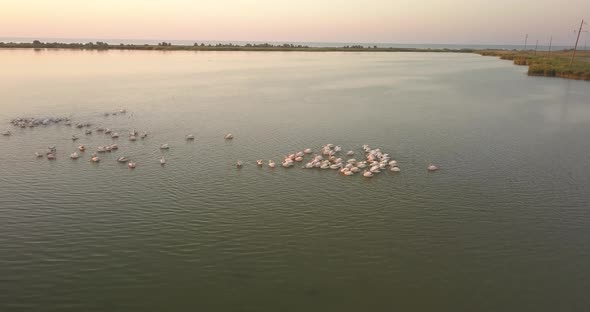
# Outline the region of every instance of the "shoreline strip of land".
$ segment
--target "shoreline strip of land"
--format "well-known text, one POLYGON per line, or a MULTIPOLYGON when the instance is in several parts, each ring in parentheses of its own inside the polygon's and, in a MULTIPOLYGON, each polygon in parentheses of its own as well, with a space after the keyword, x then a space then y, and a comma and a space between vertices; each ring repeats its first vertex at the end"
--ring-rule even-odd
POLYGON ((484 56, 495 56, 505 60, 512 60, 515 65, 528 65, 528 75, 535 76, 555 77, 590 81, 590 51, 578 51, 576 60, 570 65, 571 50, 550 51, 516 50, 504 50, 490 49, 486 50, 470 49, 426 48, 402 48, 354 45, 338 47, 312 47, 304 45, 284 44, 273 45, 268 43, 239 45, 235 44, 215 44, 195 43, 191 45, 176 45, 166 42, 161 42, 157 44, 109 44, 101 41, 84 43, 73 43, 43 42, 36 40, 30 43, 20 42, 0 42, 0 49, 64 49, 87 50, 136 50, 159 51, 218 51, 289 52, 293 51, 302 52, 435 52, 458 53, 474 53, 484 56))

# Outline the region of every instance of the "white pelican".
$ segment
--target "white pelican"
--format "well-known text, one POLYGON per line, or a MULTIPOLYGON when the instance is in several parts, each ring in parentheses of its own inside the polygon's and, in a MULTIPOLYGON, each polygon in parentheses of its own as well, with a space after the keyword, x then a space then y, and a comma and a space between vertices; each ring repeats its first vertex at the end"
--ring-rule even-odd
POLYGON ((103 132, 106 130, 104 128, 100 127, 95 130, 98 132, 103 132))
POLYGON ((112 138, 114 139, 119 138, 119 134, 115 132, 116 133, 112 133, 111 135, 111 139, 112 138))
POLYGON ((356 173, 360 172, 360 169, 357 167, 354 167, 350 168, 350 171, 354 173, 356 173))
POLYGON ((47 155, 47 159, 51 160, 55 160, 56 156, 55 158, 55 154, 51 153, 48 153, 47 155))
POLYGON ((306 148, 303 152, 306 154, 311 154, 312 152, 313 151, 309 148, 306 148))
POLYGON ((105 151, 110 152, 112 151, 112 146, 108 145, 104 147, 105 149, 105 151))
POLYGON ((335 146, 334 148, 334 152, 339 152, 343 149, 339 146, 335 146))
POLYGON ((428 171, 435 171, 439 169, 438 167, 432 164, 430 164, 427 168, 428 171))
POLYGON ((281 165, 286 168, 293 166, 293 161, 289 159, 286 159, 281 165))
POLYGON ((400 168, 396 166, 394 166, 390 168, 390 171, 395 172, 400 172, 400 168))
POLYGON ((138 138, 134 135, 130 135, 132 136, 129 136, 129 140, 132 141, 136 141, 137 139, 138 138))
POLYGON ((190 134, 186 136, 186 140, 194 140, 194 138, 195 138, 193 134, 190 134))
POLYGON ((79 151, 84 152, 85 150, 85 146, 83 145, 79 145, 78 148, 79 151))
POLYGON ((132 161, 131 160, 128 164, 128 167, 132 169, 134 169, 136 167, 136 163, 132 161))
POLYGON ((100 146, 97 148, 97 152, 102 153, 106 152, 106 148, 104 146, 100 146))
POLYGON ((160 149, 169 149, 169 145, 165 143, 166 144, 162 144, 160 147, 160 149))
POLYGON ((111 134, 112 132, 112 130, 108 128, 107 127, 104 131, 105 134, 111 134))
POLYGON ((70 153, 70 158, 73 159, 77 159, 79 158, 79 154, 75 152, 71 154, 70 153))
POLYGON ((348 156, 353 156, 354 155, 354 151, 350 150, 345 154, 348 156))
POLYGON ((129 161, 128 157, 122 156, 118 158, 117 157, 117 161, 121 163, 125 163, 129 161))
POLYGON ((365 170, 363 174, 364 177, 373 177, 373 173, 369 171, 367 171, 365 170))
POLYGON ((100 158, 97 156, 93 156, 91 159, 92 162, 96 162, 95 163, 100 161, 100 158))
POLYGON ((118 149, 118 145, 117 144, 113 144, 111 145, 110 146, 111 150, 117 150, 118 149))
POLYGON ((263 165, 263 160, 259 159, 260 160, 256 160, 257 166, 259 166, 259 167, 263 165))
POLYGON ((35 152, 35 156, 38 158, 44 157, 43 156, 43 154, 38 152, 35 152))
POLYGON ((143 132, 140 134, 140 138, 143 139, 147 137, 148 136, 147 132, 143 132))
POLYGON ((86 130, 85 131, 86 136, 87 135, 91 135, 92 134, 92 130, 88 130, 90 129, 86 130))
POLYGON ((303 157, 296 157, 295 160, 296 162, 300 162, 303 161, 303 157))
POLYGON ((241 168, 243 165, 242 161, 238 160, 237 159, 236 166, 237 168, 241 168))
POLYGON ((276 165, 274 161, 270 160, 268 162, 268 166, 271 168, 275 168, 276 165))
POLYGON ((224 137, 224 139, 228 140, 233 139, 233 134, 229 133, 227 133, 224 137))
POLYGON ((161 157, 160 162, 161 165, 165 165, 166 163, 166 159, 163 157, 161 157))
POLYGON ((78 140, 78 137, 76 135, 72 135, 72 140, 74 141, 78 140))
POLYGON ((398 164, 396 160, 391 160, 389 163, 390 166, 397 166, 397 164, 398 164))

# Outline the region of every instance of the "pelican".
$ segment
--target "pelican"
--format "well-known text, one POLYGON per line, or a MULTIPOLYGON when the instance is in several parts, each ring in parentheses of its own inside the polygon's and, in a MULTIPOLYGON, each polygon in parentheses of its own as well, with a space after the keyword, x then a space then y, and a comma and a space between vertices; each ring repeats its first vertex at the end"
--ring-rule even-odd
POLYGON ((427 168, 428 171, 435 171, 440 169, 436 166, 432 164, 430 164, 427 168))
POLYGON ((274 161, 270 160, 268 162, 268 166, 271 168, 275 168, 276 165, 274 161))
POLYGON ((166 163, 166 159, 163 157, 161 157, 160 162, 161 165, 165 165, 166 163))
POLYGON ((224 139, 229 140, 233 139, 233 134, 229 133, 227 133, 224 137, 224 139))
POLYGON ((134 135, 130 135, 132 136, 129 136, 129 140, 132 141, 136 141, 137 139, 138 138, 134 135))
POLYGON ((55 158, 55 154, 51 153, 48 153, 47 155, 47 159, 50 160, 55 160, 56 156, 55 158))
POLYGON ((166 144, 162 144, 160 147, 160 149, 169 149, 169 145, 165 143, 166 144))
POLYGON ((306 148, 303 152, 306 154, 311 154, 312 152, 313 151, 309 148, 306 148))
POLYGON ((354 151, 351 150, 347 152, 346 155, 349 156, 353 156, 354 155, 354 151))
POLYGON ((79 151, 84 152, 85 150, 85 146, 83 145, 79 145, 78 148, 79 151))
POLYGON ((72 135, 72 140, 75 141, 79 139, 76 135, 72 135))
POLYGON ((75 152, 71 154, 70 153, 70 158, 73 159, 77 159, 79 158, 79 154, 75 152))
POLYGON ((146 133, 148 132, 143 132, 140 134, 140 138, 142 139, 146 138, 148 134, 146 133))
POLYGON ((38 158, 44 157, 43 156, 43 154, 38 152, 35 152, 35 156, 38 158))
POLYGON ((93 156, 91 159, 91 161, 96 163, 100 161, 100 158, 97 156, 93 156))
POLYGON ((281 165, 286 168, 294 166, 293 165, 293 161, 289 159, 286 159, 281 165))
POLYGON ((396 160, 391 160, 389 163, 390 166, 397 166, 397 164, 398 164, 396 160))
POLYGON ((97 148, 97 152, 102 153, 106 152, 106 148, 104 146, 100 146, 97 148))
POLYGON ((85 130, 85 134, 87 135, 91 135, 92 134, 92 130, 85 130))
POLYGON ((112 130, 108 128, 106 128, 105 130, 104 128, 104 133, 107 134, 111 134, 112 132, 112 130))
POLYGON ((137 130, 134 129, 130 131, 129 136, 137 136, 138 133, 137 130))
POLYGON ((117 144, 113 144, 111 145, 110 146, 111 150, 117 150, 118 149, 118 145, 117 144))
POLYGON ((105 151, 110 152, 112 152, 112 147, 109 145, 108 145, 104 147, 105 149, 105 151))
POLYGON ((104 128, 100 127, 95 130, 98 132, 103 132, 106 130, 104 128))
POLYGON ((112 133, 111 135, 111 139, 112 138, 114 139, 119 138, 119 134, 115 132, 116 133, 112 133))
POLYGON ((128 166, 130 169, 134 169, 136 167, 136 163, 132 161, 131 160, 128 164, 128 166))
POLYGON ((369 177, 367 178, 373 177, 373 173, 369 171, 367 171, 365 170, 363 174, 364 177, 369 177))
POLYGON ((119 111, 121 114, 125 114, 127 112, 126 109, 122 109, 119 111))
POLYGON ((7 131, 2 132, 2 135, 5 136, 10 136, 11 134, 11 132, 7 130, 7 131))
POLYGON ((241 168, 243 165, 243 163, 239 160, 236 162, 236 166, 237 168, 241 168))
POLYGON ((124 163, 128 162, 129 160, 129 158, 125 156, 120 156, 122 157, 117 158, 117 162, 124 163))
POLYGON ((390 171, 395 172, 400 172, 400 168, 396 166, 394 166, 390 168, 390 171))
POLYGON ((186 136, 186 140, 194 140, 194 138, 195 138, 193 134, 190 134, 186 136))
POLYGON ((260 160, 256 160, 257 166, 261 167, 263 164, 263 160, 259 159, 260 160))
POLYGON ((303 157, 296 157, 295 160, 296 162, 300 162, 303 161, 303 157))

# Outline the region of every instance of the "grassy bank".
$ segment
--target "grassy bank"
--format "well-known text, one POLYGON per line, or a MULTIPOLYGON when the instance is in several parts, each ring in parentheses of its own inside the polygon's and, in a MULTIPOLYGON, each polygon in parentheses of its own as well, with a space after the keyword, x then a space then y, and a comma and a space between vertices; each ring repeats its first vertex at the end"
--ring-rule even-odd
POLYGON ((156 45, 150 45, 124 44, 114 45, 101 42, 79 43, 46 43, 35 41, 32 43, 26 43, 0 42, 0 48, 56 49, 104 50, 144 50, 167 51, 298 51, 321 52, 425 52, 442 52, 471 53, 475 50, 469 49, 429 49, 407 48, 387 48, 375 46, 367 46, 357 45, 338 47, 311 47, 303 45, 284 44, 280 45, 275 45, 266 43, 262 44, 246 44, 242 45, 230 44, 217 44, 213 45, 209 44, 179 45, 175 45, 166 42, 162 42, 156 45))
POLYGON ((572 51, 556 51, 549 53, 545 51, 540 51, 536 53, 533 51, 517 51, 495 50, 480 50, 475 52, 485 56, 495 56, 505 60, 512 60, 517 65, 528 65, 528 75, 533 76, 558 77, 562 78, 584 80, 590 80, 590 51, 578 51, 574 63, 569 67, 572 51))

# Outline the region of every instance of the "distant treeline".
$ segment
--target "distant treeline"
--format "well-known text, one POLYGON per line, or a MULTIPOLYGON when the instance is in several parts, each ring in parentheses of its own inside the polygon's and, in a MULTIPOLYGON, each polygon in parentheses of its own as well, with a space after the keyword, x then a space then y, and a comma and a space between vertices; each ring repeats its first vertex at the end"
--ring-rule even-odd
POLYGON ((268 43, 256 44, 249 43, 242 45, 229 43, 225 44, 220 43, 216 44, 195 43, 192 45, 175 45, 169 42, 161 42, 157 44, 109 44, 101 41, 84 43, 70 43, 48 42, 43 42, 36 40, 30 43, 0 42, 0 48, 22 48, 45 49, 72 49, 95 50, 150 50, 173 51, 315 51, 319 52, 324 51, 362 51, 385 52, 447 52, 470 53, 475 51, 472 49, 431 49, 385 47, 356 45, 339 47, 312 47, 304 45, 284 44, 272 44, 268 43))

